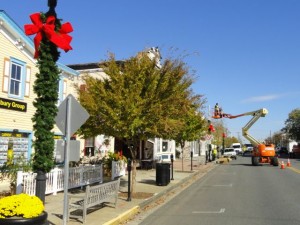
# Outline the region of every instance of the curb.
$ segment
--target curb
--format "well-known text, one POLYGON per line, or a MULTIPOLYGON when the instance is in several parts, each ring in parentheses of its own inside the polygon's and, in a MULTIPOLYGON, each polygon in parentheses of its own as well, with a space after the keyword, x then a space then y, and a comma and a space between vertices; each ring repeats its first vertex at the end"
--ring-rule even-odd
MULTIPOLYGON (((165 190, 159 193, 144 201, 123 213, 114 219, 111 220, 103 224, 104 225, 118 225, 121 223, 122 223, 131 218, 140 212, 141 209, 154 202, 158 199, 165 195, 167 193, 173 190, 178 188, 183 184, 190 180, 191 180, 198 175, 204 172, 200 170, 195 172, 194 172, 189 176, 185 178, 180 181, 175 185, 171 186, 165 190)), ((209 172, 217 166, 217 164, 212 164, 208 169, 203 175, 203 176, 207 173, 209 172)), ((200 179, 202 177, 201 175, 200 179)))
POLYGON ((140 207, 138 206, 134 206, 134 207, 128 210, 117 217, 116 218, 109 221, 103 224, 104 225, 120 225, 118 224, 122 223, 131 218, 135 215, 140 211, 140 207))

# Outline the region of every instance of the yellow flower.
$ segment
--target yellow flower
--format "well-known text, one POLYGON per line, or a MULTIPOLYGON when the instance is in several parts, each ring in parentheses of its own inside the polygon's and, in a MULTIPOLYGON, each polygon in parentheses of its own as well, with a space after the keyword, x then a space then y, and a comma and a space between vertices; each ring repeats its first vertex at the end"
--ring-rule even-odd
POLYGON ((0 199, 0 218, 6 218, 8 217, 17 216, 25 218, 31 218, 39 216, 44 210, 44 206, 42 201, 36 196, 31 196, 27 194, 17 194, 19 195, 14 195, 6 197, 0 199))

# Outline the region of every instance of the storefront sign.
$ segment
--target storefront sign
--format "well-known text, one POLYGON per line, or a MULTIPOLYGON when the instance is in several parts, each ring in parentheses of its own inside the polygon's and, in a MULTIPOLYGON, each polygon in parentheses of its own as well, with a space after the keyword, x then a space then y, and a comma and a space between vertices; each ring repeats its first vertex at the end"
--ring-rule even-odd
POLYGON ((26 133, 18 133, 4 132, 0 132, 0 137, 12 137, 23 138, 27 138, 28 136, 28 134, 26 133))
POLYGON ((59 135, 54 135, 54 139, 57 140, 63 139, 63 136, 59 135))
POLYGON ((16 101, 8 99, 0 98, 0 108, 4 108, 5 109, 18 111, 25 112, 27 111, 27 103, 16 101))

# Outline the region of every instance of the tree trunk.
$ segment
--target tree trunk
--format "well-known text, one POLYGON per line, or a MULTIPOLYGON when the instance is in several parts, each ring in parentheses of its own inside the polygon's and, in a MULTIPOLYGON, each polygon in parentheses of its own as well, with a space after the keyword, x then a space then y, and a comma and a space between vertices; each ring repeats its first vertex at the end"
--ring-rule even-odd
POLYGON ((135 193, 136 181, 136 174, 137 170, 136 169, 137 165, 137 161, 135 159, 133 162, 132 170, 131 185, 132 183, 131 188, 131 193, 135 193))
POLYGON ((139 148, 139 138, 138 140, 134 140, 134 145, 130 147, 130 150, 132 158, 132 171, 131 182, 130 180, 131 184, 131 194, 135 192, 136 180, 137 161, 136 156, 138 154, 136 154, 139 148))

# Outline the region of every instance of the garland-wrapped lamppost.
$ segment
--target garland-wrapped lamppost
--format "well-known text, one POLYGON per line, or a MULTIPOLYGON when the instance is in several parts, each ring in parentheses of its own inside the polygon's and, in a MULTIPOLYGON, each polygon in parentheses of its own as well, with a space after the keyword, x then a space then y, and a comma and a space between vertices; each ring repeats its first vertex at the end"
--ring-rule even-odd
POLYGON ((73 31, 72 27, 70 23, 61 24, 59 19, 56 18, 55 8, 57 4, 57 0, 48 0, 49 11, 46 14, 42 13, 33 13, 30 17, 33 24, 28 24, 24 26, 26 35, 31 35, 36 34, 34 39, 35 51, 34 58, 36 58, 39 71, 36 75, 36 79, 33 87, 36 97, 33 104, 36 109, 36 111, 32 119, 35 139, 33 145, 35 149, 35 153, 33 159, 33 170, 37 173, 36 184, 36 195, 45 203, 46 173, 50 171, 54 166, 54 159, 53 155, 54 149, 54 135, 53 130, 55 122, 55 117, 58 111, 57 106, 58 98, 59 70, 56 63, 60 56, 58 49, 58 47, 66 51, 66 52, 72 49, 70 45, 72 37, 66 34, 73 31))

